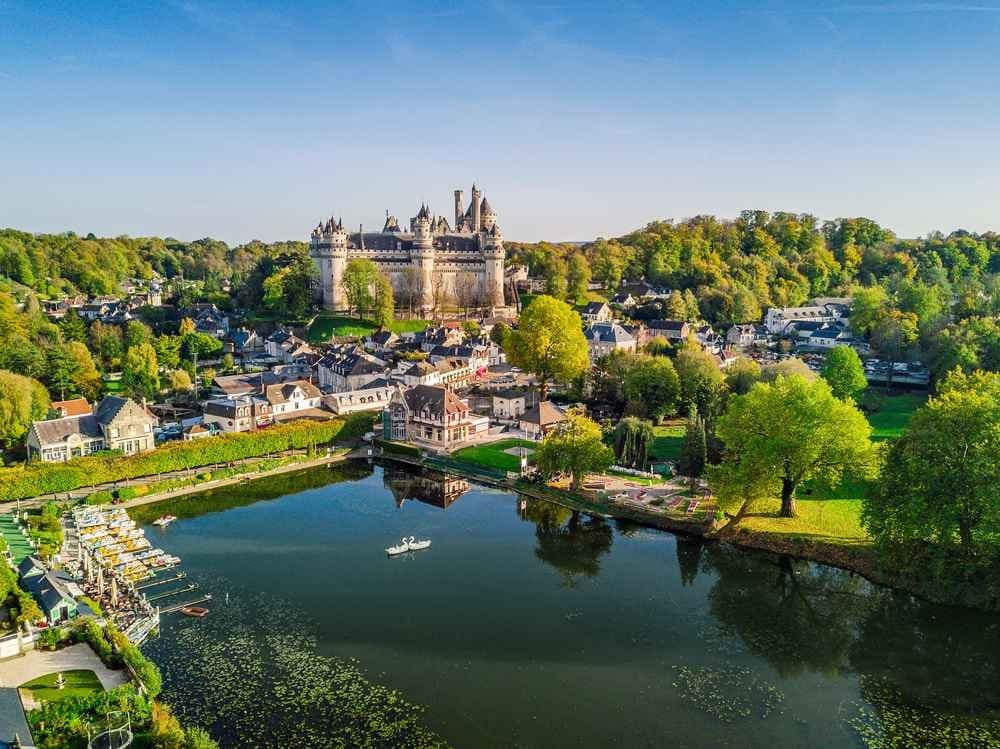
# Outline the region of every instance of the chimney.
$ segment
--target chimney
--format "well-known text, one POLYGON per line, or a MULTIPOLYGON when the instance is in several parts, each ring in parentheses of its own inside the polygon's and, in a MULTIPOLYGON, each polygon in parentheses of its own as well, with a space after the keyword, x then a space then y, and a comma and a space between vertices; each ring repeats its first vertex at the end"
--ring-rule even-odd
POLYGON ((457 231, 463 216, 463 190, 459 189, 454 190, 455 206, 455 227, 457 231))

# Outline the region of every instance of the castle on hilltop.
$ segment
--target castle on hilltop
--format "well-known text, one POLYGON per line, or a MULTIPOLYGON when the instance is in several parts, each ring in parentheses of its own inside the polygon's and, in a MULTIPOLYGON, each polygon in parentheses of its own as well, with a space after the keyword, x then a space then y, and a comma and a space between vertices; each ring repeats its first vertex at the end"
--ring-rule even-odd
POLYGON ((425 312, 454 302, 462 306, 504 307, 504 245, 496 214, 477 186, 473 184, 471 202, 463 212, 463 190, 455 190, 455 227, 451 227, 444 216, 434 216, 424 204, 404 232, 395 217, 386 212, 386 220, 381 232, 346 232, 342 221, 331 218, 314 229, 311 236, 310 253, 319 268, 321 301, 325 308, 335 310, 346 309, 348 305, 342 283, 344 271, 349 260, 360 258, 371 259, 392 284, 397 304, 408 304, 425 312))

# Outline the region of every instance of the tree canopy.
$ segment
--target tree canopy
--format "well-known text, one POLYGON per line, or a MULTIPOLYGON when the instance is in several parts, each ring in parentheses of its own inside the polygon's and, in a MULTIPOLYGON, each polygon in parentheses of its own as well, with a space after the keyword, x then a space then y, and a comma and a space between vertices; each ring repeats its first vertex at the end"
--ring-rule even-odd
POLYGON ((583 374, 589 363, 587 343, 582 331, 581 317, 567 304, 545 294, 533 300, 521 315, 518 328, 505 338, 504 350, 510 363, 532 373, 537 377, 540 394, 544 400, 550 381, 555 380, 569 381, 583 374))
POLYGON ((559 424, 547 434, 536 452, 536 462, 539 469, 545 476, 552 476, 559 473, 568 474, 571 478, 571 486, 574 490, 579 489, 583 480, 588 473, 606 470, 613 463, 614 453, 604 444, 601 428, 597 423, 580 413, 569 412, 565 421, 559 424))
POLYGON ((756 493, 781 497, 780 516, 795 517, 795 491, 806 479, 815 479, 828 485, 837 484, 847 473, 866 477, 873 469, 875 456, 874 447, 870 439, 871 427, 864 416, 854 405, 837 399, 824 379, 810 382, 799 376, 779 377, 772 383, 758 383, 745 395, 732 397, 726 411, 717 420, 716 433, 725 446, 724 461, 714 472, 714 484, 722 486, 723 493, 733 486, 744 486, 756 493))

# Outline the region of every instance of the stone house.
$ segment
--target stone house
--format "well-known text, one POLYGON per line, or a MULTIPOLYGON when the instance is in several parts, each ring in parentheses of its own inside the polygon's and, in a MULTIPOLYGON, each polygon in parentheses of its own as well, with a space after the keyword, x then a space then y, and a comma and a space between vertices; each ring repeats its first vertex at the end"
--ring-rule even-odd
POLYGON ((581 317, 584 323, 589 323, 610 322, 613 318, 613 314, 611 309, 606 302, 592 301, 587 304, 581 313, 581 317))
POLYGON ((488 417, 475 416, 467 403, 446 387, 419 385, 406 390, 398 388, 394 391, 388 406, 383 412, 383 437, 388 440, 413 442, 447 450, 471 440, 488 429, 488 417))
POLYGON ((585 337, 587 341, 590 357, 593 361, 615 350, 621 350, 627 353, 634 353, 637 348, 637 340, 618 323, 611 322, 609 323, 595 323, 585 330, 585 337))
POLYGON ((558 424, 566 420, 565 415, 557 406, 549 401, 543 401, 524 412, 519 420, 519 426, 529 438, 540 439, 558 424))
POLYGON ((116 396, 106 396, 93 413, 34 422, 28 434, 27 443, 29 458, 50 462, 61 462, 102 450, 119 450, 128 455, 154 449, 154 429, 158 422, 157 418, 145 407, 128 398, 116 396))

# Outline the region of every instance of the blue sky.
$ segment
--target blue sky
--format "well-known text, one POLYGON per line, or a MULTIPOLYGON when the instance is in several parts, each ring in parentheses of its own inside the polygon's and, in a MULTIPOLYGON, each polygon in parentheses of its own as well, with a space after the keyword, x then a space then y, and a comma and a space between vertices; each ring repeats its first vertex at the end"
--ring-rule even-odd
POLYGON ((579 2, 289 2, 0 0, 0 225, 32 230, 218 237, 229 242, 304 238, 321 218, 335 212, 349 225, 380 226, 387 208, 405 221, 425 199, 435 211, 451 216, 451 190, 480 182, 510 239, 580 240, 623 233, 655 219, 710 213, 733 217, 743 207, 810 212, 824 218, 866 214, 906 236, 957 228, 1000 229, 1000 0, 949 2, 579 2))

